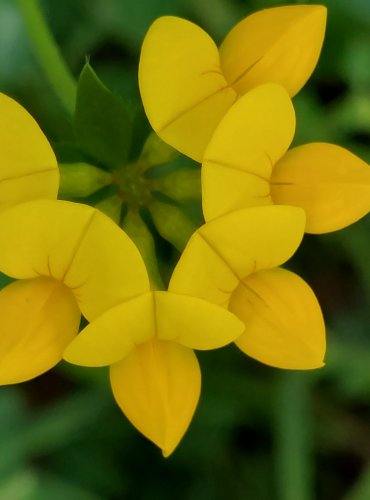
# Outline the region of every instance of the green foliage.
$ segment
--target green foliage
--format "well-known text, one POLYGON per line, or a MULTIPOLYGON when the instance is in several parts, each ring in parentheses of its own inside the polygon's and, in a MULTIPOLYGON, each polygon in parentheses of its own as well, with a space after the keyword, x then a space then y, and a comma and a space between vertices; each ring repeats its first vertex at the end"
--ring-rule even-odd
POLYGON ((81 73, 78 84, 74 123, 77 142, 84 152, 108 168, 113 170, 122 167, 126 163, 131 145, 132 127, 131 119, 124 103, 110 92, 101 82, 89 64, 86 64, 81 73))

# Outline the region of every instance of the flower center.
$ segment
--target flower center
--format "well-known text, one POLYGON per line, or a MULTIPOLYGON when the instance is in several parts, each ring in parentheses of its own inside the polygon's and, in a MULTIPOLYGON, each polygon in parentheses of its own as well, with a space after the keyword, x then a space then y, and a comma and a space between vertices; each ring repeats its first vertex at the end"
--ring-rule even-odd
POLYGON ((129 164, 120 170, 114 173, 113 178, 113 182, 118 188, 118 197, 129 206, 133 208, 139 208, 148 205, 152 199, 151 191, 152 185, 151 179, 148 179, 142 174, 144 165, 141 165, 139 161, 134 163, 129 164))

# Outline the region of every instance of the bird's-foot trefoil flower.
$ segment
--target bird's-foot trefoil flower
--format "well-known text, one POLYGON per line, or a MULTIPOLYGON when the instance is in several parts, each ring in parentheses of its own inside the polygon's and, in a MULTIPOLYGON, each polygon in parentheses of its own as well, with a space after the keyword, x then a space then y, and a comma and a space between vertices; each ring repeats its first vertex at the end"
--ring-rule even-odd
POLYGON ((135 427, 162 449, 166 457, 174 451, 189 425, 197 405, 200 393, 201 378, 199 365, 193 349, 207 350, 221 347, 237 339, 244 332, 244 323, 224 308, 197 297, 179 294, 173 286, 171 291, 147 291, 108 310, 88 325, 67 348, 63 358, 72 363, 85 366, 110 366, 110 376, 113 393, 118 404, 135 427))
POLYGON ((4 94, 0 93, 0 149, 1 153, 0 164, 0 210, 3 210, 15 204, 34 199, 45 198, 56 199, 59 185, 59 172, 56 159, 52 149, 37 123, 27 111, 18 103, 4 94))
POLYGON ((296 274, 277 267, 285 263, 296 251, 304 234, 305 218, 303 209, 287 206, 266 206, 243 209, 215 219, 199 228, 190 239, 174 271, 169 286, 170 291, 175 289, 182 293, 200 297, 228 308, 245 323, 245 332, 235 341, 239 348, 248 355, 271 366, 293 369, 310 369, 322 367, 325 350, 325 328, 320 307, 310 287, 296 274))
POLYGON ((306 233, 323 233, 337 230, 352 224, 370 211, 370 168, 365 162, 344 148, 329 143, 310 143, 288 150, 294 136, 295 128, 295 115, 293 106, 286 90, 278 84, 264 84, 252 90, 237 101, 226 114, 216 129, 205 151, 202 167, 202 197, 203 211, 206 221, 238 209, 250 206, 277 204, 300 206, 305 210, 307 218, 306 233))
POLYGON ((90 321, 107 309, 127 298, 139 294, 149 286, 146 270, 139 252, 127 235, 112 221, 97 210, 86 205, 54 200, 36 200, 13 206, 0 213, 0 272, 18 280, 4 288, 0 293, 1 320, 0 325, 0 384, 9 384, 25 381, 37 376, 51 368, 61 360, 63 351, 78 331, 81 313, 90 321))
POLYGON ((237 24, 225 38, 219 49, 206 32, 191 22, 175 17, 163 17, 156 20, 150 28, 143 42, 139 67, 139 86, 146 114, 155 132, 166 142, 183 153, 198 161, 202 160, 204 150, 221 118, 238 98, 256 86, 268 82, 281 83, 292 97, 301 89, 312 73, 318 60, 324 38, 326 22, 326 7, 319 5, 297 5, 272 8, 254 13, 237 24))
MULTIPOLYGON (((47 371, 61 360, 63 351, 75 337, 79 329, 81 314, 89 321, 100 318, 90 329, 103 325, 105 349, 93 351, 98 359, 104 358, 104 352, 117 348, 115 337, 110 338, 112 325, 104 323, 106 317, 114 319, 119 346, 127 344, 130 348, 124 353, 119 348, 111 370, 112 389, 118 403, 134 424, 168 454, 175 448, 190 422, 199 398, 201 381, 199 365, 192 348, 209 349, 222 346, 236 339, 244 331, 244 324, 231 313, 201 299, 150 290, 148 274, 139 251, 124 231, 99 211, 86 205, 46 199, 56 198, 59 181, 59 172, 53 151, 33 118, 12 99, 0 95, 3 117, 0 137, 3 156, 0 171, 0 209, 0 271, 16 281, 0 290, 0 385, 13 384, 29 380, 47 371)), ((85 334, 78 337, 78 345, 84 346, 85 334)), ((86 350, 83 361, 93 354, 86 350)))

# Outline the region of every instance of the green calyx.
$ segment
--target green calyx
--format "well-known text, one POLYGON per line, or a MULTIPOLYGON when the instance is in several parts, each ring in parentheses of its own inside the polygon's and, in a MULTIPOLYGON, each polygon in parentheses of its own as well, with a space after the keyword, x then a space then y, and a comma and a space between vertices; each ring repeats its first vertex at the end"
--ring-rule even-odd
POLYGON ((150 179, 146 179, 142 174, 142 167, 139 162, 124 166, 122 169, 115 171, 112 175, 112 183, 117 186, 118 191, 117 196, 130 207, 135 209, 148 206, 152 199, 151 191, 152 185, 151 187, 152 182, 150 179))

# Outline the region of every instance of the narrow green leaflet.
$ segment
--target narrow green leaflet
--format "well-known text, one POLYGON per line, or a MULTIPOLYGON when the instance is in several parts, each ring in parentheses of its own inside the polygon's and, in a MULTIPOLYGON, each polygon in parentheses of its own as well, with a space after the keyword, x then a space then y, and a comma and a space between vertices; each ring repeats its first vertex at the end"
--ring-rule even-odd
POLYGON ((60 180, 59 197, 65 199, 82 197, 86 197, 91 195, 101 188, 111 184, 112 180, 112 175, 106 171, 95 166, 84 162, 80 162, 78 163, 59 163, 60 180))
POLYGON ((102 84, 89 64, 86 64, 81 73, 78 84, 74 125, 77 143, 84 152, 110 170, 114 170, 124 166, 127 161, 132 138, 132 120, 123 102, 102 84))
POLYGON ((150 231, 138 212, 133 211, 129 211, 123 221, 122 227, 134 242, 138 248, 143 258, 147 268, 153 288, 163 289, 164 287, 158 266, 154 239, 150 231))
POLYGON ((183 212, 178 206, 169 203, 165 203, 157 200, 153 200, 149 207, 149 210, 158 233, 169 242, 181 253, 190 237, 196 229, 195 225, 183 212))
POLYGON ((164 177, 156 179, 156 184, 157 190, 169 197, 177 202, 181 202, 194 199, 195 200, 200 198, 201 188, 200 168, 183 168, 170 173, 164 177))

